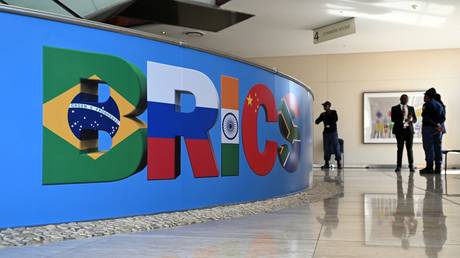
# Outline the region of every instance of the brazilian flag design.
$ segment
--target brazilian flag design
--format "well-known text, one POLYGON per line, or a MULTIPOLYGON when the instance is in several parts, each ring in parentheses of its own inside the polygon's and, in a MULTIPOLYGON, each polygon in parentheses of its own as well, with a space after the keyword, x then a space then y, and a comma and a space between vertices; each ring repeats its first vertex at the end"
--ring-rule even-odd
POLYGON ((120 58, 108 55, 76 51, 51 47, 44 47, 43 52, 43 184, 64 184, 117 181, 128 177, 144 168, 146 161, 146 125, 135 117, 146 109, 146 79, 143 73, 135 66, 120 58), (106 131, 112 139, 111 149, 107 151, 98 151, 98 131, 106 131), (110 86, 110 96, 105 102, 98 102, 98 86, 101 82, 110 86))

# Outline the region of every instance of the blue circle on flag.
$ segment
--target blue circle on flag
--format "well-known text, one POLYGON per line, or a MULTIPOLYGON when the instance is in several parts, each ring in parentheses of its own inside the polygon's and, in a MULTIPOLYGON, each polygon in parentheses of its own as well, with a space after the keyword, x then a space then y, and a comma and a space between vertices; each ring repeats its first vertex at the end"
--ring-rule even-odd
POLYGON ((117 105, 113 98, 109 97, 107 101, 99 103, 97 99, 99 96, 86 93, 79 93, 72 101, 68 109, 68 124, 73 134, 80 140, 85 140, 96 139, 98 131, 105 131, 113 138, 119 128, 120 122, 120 113, 117 105))

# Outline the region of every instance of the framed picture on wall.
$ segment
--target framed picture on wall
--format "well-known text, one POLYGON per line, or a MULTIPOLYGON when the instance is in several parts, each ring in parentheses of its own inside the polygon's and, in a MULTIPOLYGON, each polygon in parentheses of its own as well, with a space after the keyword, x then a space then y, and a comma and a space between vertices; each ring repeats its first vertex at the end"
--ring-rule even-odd
POLYGON ((363 103, 364 143, 396 143, 395 135, 392 134, 393 124, 391 121, 391 108, 400 103, 400 96, 405 93, 409 98, 408 105, 414 107, 417 118, 417 123, 413 124, 414 128, 414 143, 422 143, 421 125, 422 121, 421 115, 424 102, 424 91, 413 91, 411 92, 367 92, 363 93, 363 103))

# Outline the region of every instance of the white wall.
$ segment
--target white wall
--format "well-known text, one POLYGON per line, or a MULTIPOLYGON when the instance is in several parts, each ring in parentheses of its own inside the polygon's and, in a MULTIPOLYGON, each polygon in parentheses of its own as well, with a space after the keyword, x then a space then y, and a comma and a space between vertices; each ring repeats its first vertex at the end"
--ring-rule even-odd
MULTIPOLYGON (((396 144, 363 144, 362 93, 369 91, 400 91, 425 90, 434 86, 442 96, 447 108, 447 118, 446 125, 448 132, 444 139, 443 148, 453 148, 460 149, 460 49, 441 50, 392 52, 326 55, 255 58, 250 60, 276 68, 280 71, 293 76, 309 85, 315 94, 314 114, 315 118, 322 112, 321 102, 328 100, 332 102, 332 108, 337 110, 339 115, 339 137, 344 138, 346 151, 345 163, 358 165, 377 164, 395 164, 396 154, 396 144)), ((315 126, 314 153, 315 163, 322 163, 322 126, 315 126)), ((424 156, 421 144, 414 144, 414 155, 416 164, 424 164, 424 156)), ((450 165, 460 166, 460 155, 450 155, 449 160, 450 165)), ((405 155, 402 162, 407 163, 405 155)))

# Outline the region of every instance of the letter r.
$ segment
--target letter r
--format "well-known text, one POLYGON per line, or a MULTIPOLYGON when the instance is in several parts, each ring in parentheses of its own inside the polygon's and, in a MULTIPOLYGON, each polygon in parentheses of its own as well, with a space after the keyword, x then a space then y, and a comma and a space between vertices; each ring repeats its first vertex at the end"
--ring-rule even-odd
POLYGON ((148 62, 147 66, 148 98, 148 180, 173 179, 180 175, 180 137, 184 137, 193 172, 195 177, 210 177, 219 176, 210 139, 208 133, 215 123, 217 118, 219 101, 217 91, 211 80, 204 74, 196 70, 153 62, 148 62), (195 109, 191 112, 180 112, 180 93, 191 93, 195 98, 195 109))

